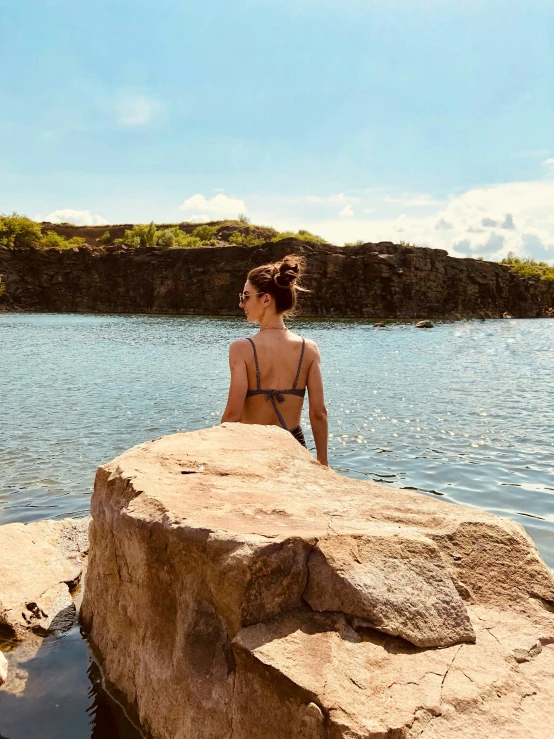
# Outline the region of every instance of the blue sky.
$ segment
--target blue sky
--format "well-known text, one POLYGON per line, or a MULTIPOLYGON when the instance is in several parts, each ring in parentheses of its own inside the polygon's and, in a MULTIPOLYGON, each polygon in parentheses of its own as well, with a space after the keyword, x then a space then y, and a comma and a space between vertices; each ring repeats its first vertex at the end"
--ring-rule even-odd
POLYGON ((338 243, 348 240, 403 240, 447 249, 453 254, 482 254, 496 258, 509 250, 554 260, 554 9, 553 0, 458 0, 214 0, 202 3, 140 0, 81 4, 64 0, 4 0, 0 12, 0 65, 4 72, 0 92, 0 213, 15 210, 40 219, 109 222, 175 221, 233 216, 243 210, 255 221, 284 228, 307 227, 338 243))

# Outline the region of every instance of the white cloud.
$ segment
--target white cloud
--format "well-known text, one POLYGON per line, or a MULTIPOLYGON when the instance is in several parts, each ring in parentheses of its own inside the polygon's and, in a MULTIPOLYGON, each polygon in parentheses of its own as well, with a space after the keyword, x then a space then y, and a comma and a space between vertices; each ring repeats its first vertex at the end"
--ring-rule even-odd
MULTIPOLYGON (((180 210, 187 211, 200 211, 201 213, 219 216, 231 216, 235 217, 240 213, 247 213, 246 203, 242 200, 230 197, 224 194, 218 194, 209 199, 200 194, 195 194, 184 201, 179 207, 180 210)), ((203 216, 191 216, 191 218, 198 218, 203 216)))
POLYGON ((117 110, 117 120, 120 125, 129 126, 144 126, 151 122, 154 117, 160 112, 162 106, 160 102, 154 99, 139 95, 128 95, 119 100, 116 106, 117 110))
POLYGON ((542 163, 543 166, 549 167, 554 169, 554 158, 549 158, 545 160, 542 163))
POLYGON ((339 213, 340 218, 341 217, 352 217, 355 215, 353 209, 351 205, 347 204, 339 213))
POLYGON ((439 205, 443 203, 443 201, 438 200, 427 194, 412 194, 408 193, 403 195, 394 197, 389 195, 384 196, 383 202, 388 203, 394 203, 409 207, 415 207, 439 205))
POLYGON ((320 204, 342 204, 357 203, 361 200, 359 198, 347 196, 342 192, 334 195, 324 196, 307 196, 307 201, 311 203, 320 204))
POLYGON ((88 210, 59 209, 50 213, 43 217, 38 215, 36 220, 41 221, 45 221, 58 224, 61 223, 70 223, 76 225, 107 225, 109 222, 99 215, 93 214, 88 210))
POLYGON ((537 149, 535 150, 528 150, 516 152, 511 155, 513 159, 514 158, 524 159, 529 158, 537 158, 549 155, 549 149, 537 149))
POLYGON ((368 194, 354 214, 346 218, 348 211, 337 217, 323 220, 303 219, 301 226, 320 234, 333 243, 339 244, 362 239, 366 242, 397 241, 401 239, 424 246, 445 249, 455 256, 481 255, 494 259, 502 258, 509 250, 524 256, 530 256, 554 263, 554 179, 546 178, 538 181, 504 183, 474 188, 441 201, 437 199, 438 206, 426 208, 421 214, 404 207, 409 204, 406 197, 396 197, 394 193, 385 198, 382 193, 368 194), (364 211, 371 210, 371 205, 376 212, 365 216, 364 211))

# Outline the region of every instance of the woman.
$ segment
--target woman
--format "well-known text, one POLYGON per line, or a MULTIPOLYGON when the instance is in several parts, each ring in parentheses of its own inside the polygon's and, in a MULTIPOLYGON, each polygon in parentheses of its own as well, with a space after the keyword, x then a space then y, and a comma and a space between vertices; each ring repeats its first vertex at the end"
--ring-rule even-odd
POLYGON ((296 283, 305 264, 302 258, 291 255, 279 262, 258 267, 249 272, 243 291, 239 296, 239 304, 243 309, 249 323, 260 323, 259 331, 251 338, 237 340, 230 345, 229 356, 231 379, 228 400, 221 422, 240 422, 248 424, 279 425, 290 432, 302 445, 306 446, 300 422, 304 394, 307 387, 309 398, 309 415, 319 462, 327 466, 328 429, 318 348, 315 342, 304 339, 290 331, 284 324, 284 318, 293 313, 296 306, 298 287, 296 283))

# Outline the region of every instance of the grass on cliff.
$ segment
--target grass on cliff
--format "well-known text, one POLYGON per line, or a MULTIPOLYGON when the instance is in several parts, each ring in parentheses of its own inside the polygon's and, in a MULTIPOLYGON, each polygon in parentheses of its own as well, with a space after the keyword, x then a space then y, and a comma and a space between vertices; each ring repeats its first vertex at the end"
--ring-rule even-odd
POLYGON ((500 263, 509 266, 513 272, 523 276, 539 276, 542 280, 549 281, 554 281, 554 266, 549 265, 545 262, 536 260, 530 257, 522 258, 518 257, 514 252, 510 252, 503 258, 500 263))
POLYGON ((1 274, 0 277, 0 298, 4 296, 6 293, 6 288, 5 284, 3 280, 3 276, 1 274))
MULTIPOLYGON (((224 246, 225 244, 252 247, 289 238, 294 238, 308 243, 323 244, 327 243, 324 239, 306 230, 279 232, 273 228, 251 225, 248 218, 242 214, 238 219, 209 224, 200 224, 190 233, 184 232, 178 225, 158 228, 154 222, 147 224, 136 224, 130 229, 125 230, 123 237, 113 240, 108 229, 95 240, 99 246, 119 244, 135 248, 141 248, 157 246, 168 248, 197 248, 203 246, 224 246)), ((86 239, 76 236, 69 239, 53 231, 43 232, 40 224, 22 215, 14 213, 10 215, 0 215, 0 245, 11 249, 30 248, 46 248, 67 249, 86 245, 86 239)))

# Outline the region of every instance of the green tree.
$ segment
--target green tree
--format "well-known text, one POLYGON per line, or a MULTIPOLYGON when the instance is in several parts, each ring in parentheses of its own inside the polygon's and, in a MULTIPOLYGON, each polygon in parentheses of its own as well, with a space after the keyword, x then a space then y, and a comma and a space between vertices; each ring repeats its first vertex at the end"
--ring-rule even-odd
POLYGON ((16 214, 15 212, 10 215, 0 215, 0 245, 12 249, 35 247, 39 245, 42 237, 41 229, 39 224, 24 216, 16 214))

